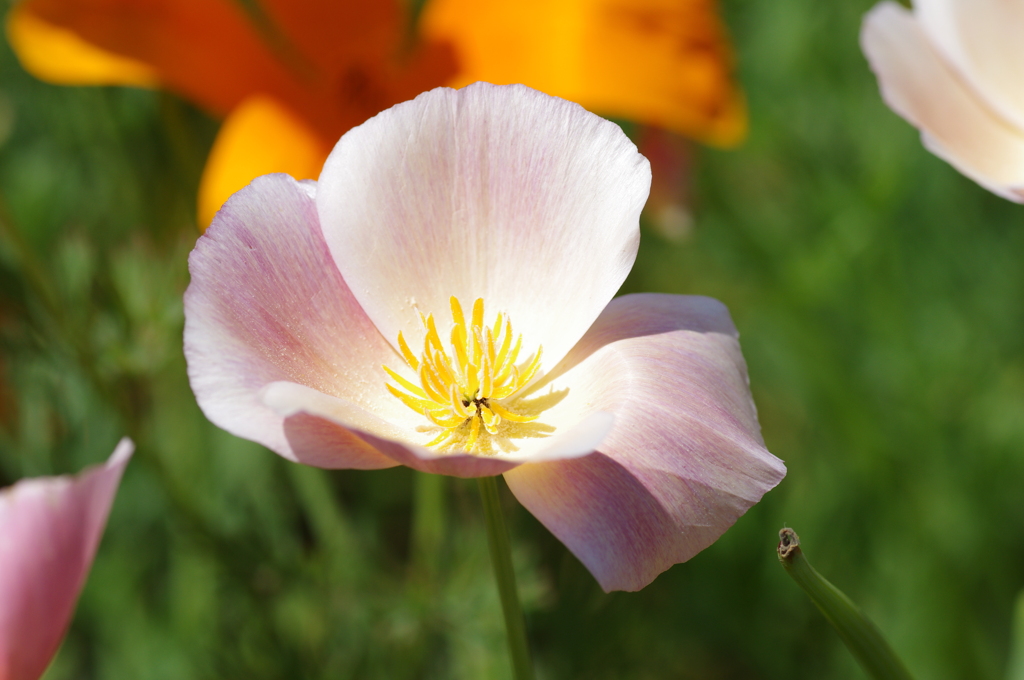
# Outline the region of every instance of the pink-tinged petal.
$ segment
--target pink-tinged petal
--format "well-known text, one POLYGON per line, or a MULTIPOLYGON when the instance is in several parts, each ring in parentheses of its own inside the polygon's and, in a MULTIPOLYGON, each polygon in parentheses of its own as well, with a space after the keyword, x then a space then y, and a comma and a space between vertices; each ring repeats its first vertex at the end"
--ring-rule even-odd
POLYGON ((610 412, 588 409, 582 418, 572 420, 569 424, 565 424, 548 439, 541 440, 538 446, 521 446, 519 451, 501 455, 506 460, 512 460, 525 463, 532 463, 576 458, 589 455, 596 451, 612 429, 615 418, 610 412))
POLYGON ((271 382, 286 381, 302 384, 325 394, 348 400, 394 423, 407 418, 408 408, 386 393, 381 363, 396 362, 396 355, 362 311, 333 262, 319 228, 312 183, 299 183, 284 174, 261 177, 232 197, 218 213, 188 259, 192 280, 185 296, 185 352, 191 384, 200 407, 211 421, 233 434, 259 442, 287 458, 324 467, 383 468, 395 463, 337 425, 302 416, 289 423, 261 401, 260 391, 271 382))
POLYGON ((504 475, 517 499, 584 563, 605 590, 640 590, 671 565, 687 560, 713 542, 785 475, 785 466, 764 448, 735 329, 725 307, 707 298, 646 294, 626 296, 613 301, 571 354, 548 376, 554 384, 563 381, 572 387, 565 401, 576 400, 615 415, 613 429, 593 455, 571 460, 524 464, 504 475))
POLYGON ((1002 0, 917 0, 914 4, 914 16, 937 51, 958 74, 967 86, 994 111, 1017 128, 1024 129, 1024 52, 1019 41, 1024 32, 1024 5, 1018 2, 1002 0))
MULTIPOLYGON (((574 458, 591 454, 612 428, 612 416, 607 413, 597 412, 552 437, 542 440, 541 446, 531 448, 525 453, 496 456, 484 456, 454 453, 441 453, 410 442, 409 429, 400 428, 353 403, 295 383, 277 382, 265 386, 260 395, 262 401, 284 420, 289 441, 298 436, 307 436, 308 425, 295 423, 296 419, 305 418, 313 422, 330 424, 352 437, 354 442, 384 454, 397 463, 425 472, 467 478, 498 475, 508 471, 525 461, 539 461, 574 458)), ((299 457, 300 462, 321 467, 332 467, 329 460, 323 461, 313 447, 303 447, 304 456, 299 457)))
POLYGON ((516 333, 524 336, 524 349, 543 345, 546 367, 555 364, 582 336, 622 283, 634 261, 639 237, 638 217, 651 183, 648 163, 616 125, 592 115, 577 105, 521 86, 499 87, 480 82, 460 90, 436 89, 390 109, 345 134, 331 154, 320 177, 317 201, 323 232, 335 261, 364 310, 388 340, 395 343, 398 332, 421 338, 420 312, 449 321, 449 297, 455 295, 466 305, 482 296, 490 313, 508 312, 516 333))
POLYGON ((0 677, 4 680, 35 680, 42 675, 58 648, 72 616, 77 599, 89 571, 123 472, 134 448, 130 440, 123 438, 105 465, 93 467, 74 477, 55 477, 24 480, 0 492, 0 677))
POLYGON ((892 2, 883 2, 866 14, 861 33, 861 46, 879 80, 883 98, 892 109, 921 130, 924 143, 931 151, 986 188, 1008 199, 1020 202, 1024 199, 1024 132, 997 115, 947 64, 929 41, 918 22, 907 10, 892 2))

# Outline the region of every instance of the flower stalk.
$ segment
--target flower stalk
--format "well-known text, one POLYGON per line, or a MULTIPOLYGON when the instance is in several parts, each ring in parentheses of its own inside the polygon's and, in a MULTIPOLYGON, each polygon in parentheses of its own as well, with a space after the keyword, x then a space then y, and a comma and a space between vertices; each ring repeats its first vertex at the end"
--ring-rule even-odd
POLYGON ((492 563, 502 605, 511 660, 515 680, 533 680, 534 676, 527 643, 524 619, 519 601, 511 553, 510 542, 501 507, 496 476, 478 478, 478 482, 485 518, 492 563))
POLYGON ((425 473, 416 473, 415 478, 413 505, 412 547, 414 571, 428 581, 433 583, 437 578, 440 571, 441 558, 444 542, 445 512, 445 476, 425 473))
POLYGON ((779 559, 786 571, 803 590, 822 613, 869 676, 877 680, 911 680, 911 676, 877 628, 845 594, 821 576, 810 564, 803 554, 798 536, 792 529, 784 528, 779 532, 780 540, 778 547, 779 559))
POLYGON ((1006 680, 1024 680, 1024 589, 1018 593, 1015 604, 1011 628, 1010 647, 1010 652, 1005 676, 1006 680))

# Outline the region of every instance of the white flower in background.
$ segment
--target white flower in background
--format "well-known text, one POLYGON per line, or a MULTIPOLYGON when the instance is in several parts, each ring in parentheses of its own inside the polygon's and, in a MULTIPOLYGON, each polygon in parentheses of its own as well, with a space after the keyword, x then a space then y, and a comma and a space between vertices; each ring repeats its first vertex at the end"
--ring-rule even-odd
POLYGON ((1024 2, 1017 0, 915 0, 912 11, 890 1, 879 3, 865 17, 861 34, 861 46, 878 78, 884 100, 897 113, 921 130, 923 143, 932 152, 990 191, 1016 202, 1024 202, 1024 2))

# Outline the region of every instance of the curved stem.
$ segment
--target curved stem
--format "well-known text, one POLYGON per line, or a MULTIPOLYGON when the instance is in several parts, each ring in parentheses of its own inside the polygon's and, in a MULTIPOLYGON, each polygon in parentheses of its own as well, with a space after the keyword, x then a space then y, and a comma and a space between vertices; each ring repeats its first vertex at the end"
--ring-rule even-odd
POLYGON ((850 651, 869 675, 876 680, 911 680, 911 676, 877 628, 846 595, 820 575, 805 558, 800 547, 799 537, 792 529, 784 528, 779 533, 778 553, 780 561, 787 572, 806 593, 837 632, 850 651))
POLYGON ((496 477, 480 477, 478 481, 485 516, 492 563, 502 605, 510 654, 515 680, 533 680, 534 676, 530 659, 524 620, 518 597, 509 538, 501 507, 496 477))

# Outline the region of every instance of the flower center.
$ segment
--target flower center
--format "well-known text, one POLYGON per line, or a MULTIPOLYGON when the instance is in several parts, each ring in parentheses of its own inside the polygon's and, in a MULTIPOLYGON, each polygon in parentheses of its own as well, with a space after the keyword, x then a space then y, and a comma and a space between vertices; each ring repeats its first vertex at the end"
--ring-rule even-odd
POLYGON ((540 367, 541 347, 526 361, 516 364, 522 345, 522 335, 516 337, 514 343, 511 323, 506 314, 499 313, 491 326, 484 326, 484 301, 478 298, 474 303, 469 324, 457 298, 450 297, 453 324, 450 334, 450 352, 444 347, 432 314, 421 318, 425 331, 422 355, 417 359, 400 331, 398 345, 404 361, 419 376, 419 385, 407 380, 385 365, 384 370, 400 387, 385 383, 389 392, 410 408, 424 415, 441 432, 425 445, 446 448, 456 446, 470 452, 481 451, 482 432, 496 436, 505 423, 527 423, 536 419, 537 415, 515 413, 505 400, 511 398, 535 376, 540 367))

